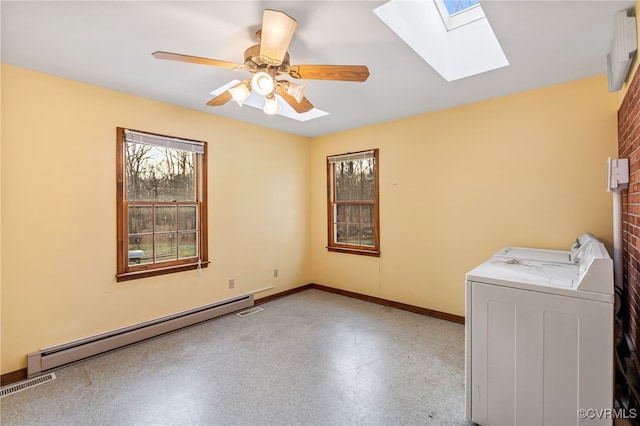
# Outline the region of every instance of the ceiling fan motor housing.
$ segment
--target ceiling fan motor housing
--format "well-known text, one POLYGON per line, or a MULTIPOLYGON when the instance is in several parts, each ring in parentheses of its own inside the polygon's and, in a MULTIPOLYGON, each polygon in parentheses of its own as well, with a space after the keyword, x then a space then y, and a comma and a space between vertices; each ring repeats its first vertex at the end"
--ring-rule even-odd
POLYGON ((288 51, 285 55, 281 64, 276 66, 268 64, 260 55, 260 44, 254 45, 245 50, 244 57, 245 55, 244 65, 247 70, 252 72, 256 72, 262 69, 267 68, 275 70, 275 74, 286 74, 290 66, 290 59, 288 51))

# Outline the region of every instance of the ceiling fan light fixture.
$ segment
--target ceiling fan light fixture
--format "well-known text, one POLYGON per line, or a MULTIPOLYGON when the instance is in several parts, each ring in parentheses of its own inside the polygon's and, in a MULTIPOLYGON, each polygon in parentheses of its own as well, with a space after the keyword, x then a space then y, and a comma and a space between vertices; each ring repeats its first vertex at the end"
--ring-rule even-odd
POLYGON ((251 90, 247 82, 243 82, 236 86, 228 90, 231 95, 233 100, 237 102, 239 106, 242 106, 251 93, 251 90))
POLYGON ((270 94, 265 97, 265 102, 263 110, 265 114, 270 115, 274 115, 280 112, 281 107, 280 106, 276 98, 273 94, 270 94))
POLYGON ((304 97, 304 94, 305 86, 289 82, 287 89, 287 93, 295 98, 298 103, 301 103, 304 97))
POLYGON ((277 66, 281 64, 286 54, 287 50, 292 38, 297 24, 296 20, 292 18, 283 12, 279 11, 266 9, 263 14, 263 22, 260 36, 261 40, 260 56, 268 65, 277 66))
POLYGON ((255 73, 251 80, 251 86, 252 90, 262 96, 266 96, 272 93, 274 89, 275 82, 272 76, 268 73, 264 71, 259 72, 255 73))

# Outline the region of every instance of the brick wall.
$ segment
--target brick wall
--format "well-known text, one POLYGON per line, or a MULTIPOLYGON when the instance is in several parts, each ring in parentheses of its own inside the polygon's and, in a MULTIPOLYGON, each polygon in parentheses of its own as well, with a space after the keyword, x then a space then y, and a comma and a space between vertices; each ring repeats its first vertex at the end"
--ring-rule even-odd
POLYGON ((625 301, 622 307, 625 321, 625 330, 630 336, 635 348, 640 348, 640 72, 636 72, 630 84, 626 95, 618 111, 618 150, 619 158, 629 158, 630 168, 630 180, 629 189, 623 192, 623 257, 624 269, 625 301))

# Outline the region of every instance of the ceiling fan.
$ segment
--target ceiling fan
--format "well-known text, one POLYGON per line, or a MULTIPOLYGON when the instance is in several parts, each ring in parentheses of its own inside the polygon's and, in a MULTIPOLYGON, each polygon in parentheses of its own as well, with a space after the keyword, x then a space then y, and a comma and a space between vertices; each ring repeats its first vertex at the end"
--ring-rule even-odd
POLYGON ((276 114, 281 110, 275 95, 277 94, 299 114, 312 110, 314 106, 303 96, 304 86, 285 80, 277 79, 278 76, 287 75, 294 79, 307 79, 363 82, 369 77, 368 67, 361 65, 290 65, 289 53, 287 51, 297 24, 296 20, 281 11, 264 9, 262 27, 256 34, 261 43, 245 49, 243 64, 207 58, 160 51, 152 53, 155 58, 214 66, 253 73, 252 78, 243 80, 210 100, 206 105, 213 106, 220 106, 233 99, 241 106, 253 91, 265 98, 263 111, 267 114, 276 114))

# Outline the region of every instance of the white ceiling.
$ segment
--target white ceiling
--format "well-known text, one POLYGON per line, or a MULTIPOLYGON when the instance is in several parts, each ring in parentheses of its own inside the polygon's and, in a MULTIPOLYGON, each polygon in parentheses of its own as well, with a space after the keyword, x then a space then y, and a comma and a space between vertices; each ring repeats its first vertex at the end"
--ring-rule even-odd
POLYGON ((109 1, 43 2, 2 0, 1 4, 1 62, 259 125, 305 136, 318 136, 606 73, 606 56, 613 42, 615 12, 635 6, 635 1, 597 0, 528 1, 524 0, 485 0, 481 5, 510 63, 507 67, 448 83, 391 31, 372 11, 386 1, 139 1, 109 1), (207 107, 211 91, 234 79, 246 77, 249 73, 195 64, 153 59, 151 52, 161 50, 242 63, 244 49, 257 43, 255 36, 265 8, 282 10, 297 20, 298 25, 289 49, 292 64, 368 65, 371 75, 365 83, 309 80, 297 80, 307 86, 305 95, 317 108, 329 112, 327 116, 301 123, 279 116, 267 116, 262 111, 230 102, 220 107, 207 107))

